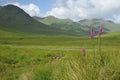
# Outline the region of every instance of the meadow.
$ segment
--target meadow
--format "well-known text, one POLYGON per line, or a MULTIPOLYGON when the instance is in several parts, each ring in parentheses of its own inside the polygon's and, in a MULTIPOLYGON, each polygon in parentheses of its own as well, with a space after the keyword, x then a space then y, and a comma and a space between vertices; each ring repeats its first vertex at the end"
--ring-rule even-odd
POLYGON ((97 35, 93 40, 89 40, 89 36, 75 36, 77 37, 69 36, 53 36, 39 35, 17 34, 5 32, 0 31, 0 42, 0 80, 120 80, 120 33, 118 32, 114 33, 104 34, 101 36, 101 53, 99 52, 98 37, 97 35), (84 46, 85 50, 85 54, 83 57, 81 50, 84 46), (101 56, 102 54, 102 58, 101 60, 101 56))

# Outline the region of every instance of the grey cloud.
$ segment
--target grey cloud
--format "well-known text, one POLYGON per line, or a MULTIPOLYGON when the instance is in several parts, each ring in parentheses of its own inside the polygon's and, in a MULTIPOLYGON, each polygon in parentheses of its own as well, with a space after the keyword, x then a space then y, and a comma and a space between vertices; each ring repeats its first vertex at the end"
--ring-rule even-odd
POLYGON ((66 0, 68 1, 59 0, 56 5, 57 6, 53 7, 50 11, 48 11, 46 15, 52 15, 59 18, 69 18, 76 21, 81 19, 88 18, 98 18, 109 19, 107 18, 111 19, 115 18, 117 19, 117 23, 119 19, 116 18, 120 18, 120 17, 114 17, 116 14, 116 16, 120 14, 120 0, 66 0), (58 3, 59 5, 57 5, 58 3), (60 4, 59 3, 60 1, 60 4))

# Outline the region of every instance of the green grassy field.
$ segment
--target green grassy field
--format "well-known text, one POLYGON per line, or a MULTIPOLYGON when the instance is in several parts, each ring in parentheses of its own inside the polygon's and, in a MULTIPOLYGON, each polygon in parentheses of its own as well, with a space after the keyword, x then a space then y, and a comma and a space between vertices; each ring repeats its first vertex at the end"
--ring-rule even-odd
POLYGON ((120 33, 113 33, 102 35, 101 42, 101 53, 99 52, 98 45, 98 38, 97 36, 93 39, 95 40, 90 40, 88 36, 83 37, 63 36, 54 36, 38 35, 18 34, 20 33, 15 34, 11 32, 6 32, 1 30, 0 33, 0 80, 120 80, 120 37, 120 33), (86 55, 82 57, 81 50, 82 47, 84 47, 86 51, 86 55))

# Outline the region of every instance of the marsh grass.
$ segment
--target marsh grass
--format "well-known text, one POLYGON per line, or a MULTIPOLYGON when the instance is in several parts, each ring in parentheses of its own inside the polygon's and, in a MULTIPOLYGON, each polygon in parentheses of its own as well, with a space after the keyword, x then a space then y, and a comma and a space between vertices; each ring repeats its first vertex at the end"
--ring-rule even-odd
MULTIPOLYGON (((118 76, 120 72, 119 67, 118 69, 117 65, 120 64, 119 61, 117 64, 116 62, 116 58, 115 56, 117 53, 116 54, 112 52, 108 51, 105 50, 105 51, 100 52, 103 53, 103 60, 104 62, 102 66, 101 63, 99 59, 100 55, 99 57, 99 54, 95 55, 98 57, 94 59, 97 63, 94 66, 94 62, 93 60, 94 54, 91 52, 88 53, 87 56, 83 57, 84 56, 71 56, 71 58, 67 63, 68 68, 68 72, 69 80, 119 80, 120 78, 120 76, 118 76), (117 69, 114 68, 116 68, 117 66, 117 69)), ((98 51, 95 52, 98 53, 98 51)), ((117 51, 116 49, 115 51, 117 51)))
MULTIPOLYGON (((23 36, 14 36, 6 37, 2 36, 1 38, 0 36, 0 80, 120 80, 120 48, 120 40, 119 36, 105 37, 103 35, 102 42, 102 49, 101 54, 102 52, 103 65, 100 64, 100 58, 98 46, 94 46, 95 48, 93 52, 92 45, 92 44, 90 40, 88 40, 88 37, 79 37, 81 38, 75 37, 66 37, 58 36, 60 37, 40 36, 36 36, 32 37, 28 36, 29 37, 23 36), (81 55, 81 49, 84 45, 85 42, 87 44, 85 45, 86 51, 86 55, 84 56, 81 55), (35 64, 32 68, 31 63, 35 64), (3 43, 6 42, 9 41, 9 43, 3 43), (94 56, 94 51, 95 53, 95 59, 94 56), (21 38, 23 39, 21 41, 20 37, 21 38), (56 57, 57 58, 52 58, 52 57, 56 57), (62 57, 59 56, 63 55, 62 56, 62 57), (8 44, 11 43, 13 44, 8 44)), ((98 44, 98 40, 97 42, 98 37, 94 37, 94 44, 98 44)))
POLYGON ((120 68, 120 63, 119 56, 120 58, 119 51, 120 53, 119 49, 114 48, 110 49, 103 49, 102 51, 104 62, 102 66, 100 63, 100 55, 96 53, 100 52, 97 50, 95 50, 96 56, 96 58, 94 58, 94 54, 92 50, 86 50, 86 53, 88 53, 84 56, 81 55, 80 50, 79 51, 73 50, 68 51, 62 50, 47 50, 33 49, 17 48, 5 47, 1 47, 2 53, 5 53, 0 55, 0 67, 1 73, 0 71, 0 76, 2 80, 23 80, 23 78, 27 80, 27 79, 32 80, 112 80, 119 80, 120 78, 120 73, 119 66, 120 68), (61 54, 65 54, 63 55, 65 56, 60 59, 56 59, 52 60, 51 57, 51 55, 55 55, 59 56, 61 54), (34 71, 32 71, 31 61, 32 62, 34 63, 34 71), (93 63, 96 62, 96 64, 93 63), (11 60, 12 62, 9 61, 11 60))

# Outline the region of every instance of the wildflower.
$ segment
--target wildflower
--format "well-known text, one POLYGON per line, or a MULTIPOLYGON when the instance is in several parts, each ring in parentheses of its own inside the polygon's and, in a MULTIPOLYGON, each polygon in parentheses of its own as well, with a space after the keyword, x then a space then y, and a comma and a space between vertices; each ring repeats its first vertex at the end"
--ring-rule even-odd
POLYGON ((82 48, 82 55, 85 56, 85 50, 86 49, 82 48))
POLYGON ((104 65, 104 61, 103 56, 101 52, 101 39, 102 31, 102 27, 100 27, 98 31, 99 39, 99 48, 100 60, 102 67, 104 65))
POLYGON ((98 34, 101 35, 102 33, 102 27, 100 27, 98 31, 98 34))
POLYGON ((93 39, 95 32, 94 34, 94 30, 92 26, 90 29, 90 39, 93 39))

